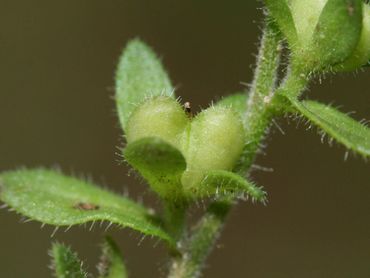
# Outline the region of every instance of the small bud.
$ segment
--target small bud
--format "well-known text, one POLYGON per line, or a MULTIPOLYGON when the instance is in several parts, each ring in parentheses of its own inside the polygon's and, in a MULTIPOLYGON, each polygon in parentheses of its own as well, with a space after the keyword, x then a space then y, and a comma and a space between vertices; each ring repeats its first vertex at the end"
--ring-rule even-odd
POLYGON ((290 3, 290 7, 295 25, 296 31, 298 36, 299 44, 304 45, 309 44, 315 31, 315 29, 318 23, 319 19, 327 0, 312 0, 308 1, 296 0, 292 0, 290 3))
POLYGON ((370 59, 370 5, 363 3, 363 19, 361 34, 358 44, 353 52, 350 57, 341 64, 336 67, 336 70, 341 71, 350 71, 365 65, 370 59))
POLYGON ((304 60, 308 65, 309 70, 319 71, 331 69, 335 65, 342 62, 350 56, 359 41, 362 23, 362 0, 353 0, 301 1, 297 0, 293 2, 307 3, 308 2, 316 4, 316 8, 310 9, 306 11, 302 8, 299 14, 295 15, 296 22, 303 22, 297 18, 310 18, 312 15, 313 21, 303 21, 306 25, 298 25, 300 29, 297 28, 298 36, 301 40, 300 45, 304 60), (303 31, 305 27, 309 31, 303 31))
POLYGON ((210 170, 232 170, 236 162, 242 153, 244 142, 244 131, 242 122, 238 114, 229 108, 219 107, 212 107, 203 111, 193 119, 189 133, 183 137, 183 150, 187 163, 187 169, 184 173, 182 179, 183 185, 187 188, 193 187, 199 185, 206 172, 210 170))
POLYGON ((180 143, 182 135, 186 127, 189 123, 189 120, 180 104, 175 100, 169 97, 164 96, 160 96, 147 100, 136 108, 130 117, 128 122, 126 134, 127 142, 130 143, 139 139, 147 137, 158 137, 180 149, 180 143))
POLYGON ((287 38, 292 52, 292 56, 294 63, 299 65, 305 71, 325 71, 330 70, 350 57, 358 45, 360 38, 363 21, 362 0, 312 0, 308 1, 298 0, 266 0, 267 5, 280 28, 287 38), (290 15, 286 14, 290 11, 290 15))

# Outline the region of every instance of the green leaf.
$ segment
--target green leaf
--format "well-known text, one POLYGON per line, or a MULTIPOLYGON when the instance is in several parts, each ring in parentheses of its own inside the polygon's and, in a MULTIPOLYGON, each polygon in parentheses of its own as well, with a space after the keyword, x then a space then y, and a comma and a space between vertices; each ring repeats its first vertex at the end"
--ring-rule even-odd
POLYGON ((101 257, 98 265, 99 275, 100 278, 126 278, 128 277, 126 268, 124 263, 123 258, 118 247, 111 237, 106 237, 102 249, 103 253, 101 257))
POLYGON ((171 243, 172 240, 167 233, 163 231, 155 217, 151 215, 147 209, 140 205, 124 197, 111 193, 85 181, 79 180, 75 178, 65 176, 57 172, 43 169, 37 169, 35 170, 21 170, 5 172, 0 175, 0 200, 4 202, 13 208, 19 213, 24 215, 32 219, 48 224, 58 226, 69 226, 94 221, 108 221, 124 227, 129 227, 145 234, 156 236, 171 243))
POLYGON ((272 18, 277 24, 282 33, 284 34, 288 41, 291 47, 297 43, 297 34, 293 17, 289 6, 287 0, 265 0, 265 3, 269 11, 269 13, 272 18))
POLYGON ((324 131, 330 136, 348 148, 364 156, 370 156, 370 129, 334 108, 314 101, 300 101, 292 99, 291 102, 300 113, 324 131))
POLYGON ((147 97, 160 95, 173 96, 173 89, 171 82, 160 61, 152 49, 139 40, 136 39, 129 42, 122 55, 120 58, 116 74, 116 100, 117 110, 122 127, 124 130, 126 128, 127 122, 132 112, 138 104, 142 103, 147 97))
POLYGON ((52 266, 55 271, 56 278, 85 278, 89 275, 84 271, 82 267, 82 263, 79 259, 76 253, 71 250, 70 248, 59 243, 53 243, 51 251, 51 255, 53 260, 52 262, 52 266))
POLYGON ((243 118, 246 112, 247 108, 247 103, 248 97, 247 93, 243 92, 245 93, 236 93, 225 97, 220 100, 216 103, 215 102, 215 106, 222 106, 226 108, 230 108, 240 114, 243 118))
POLYGON ((360 37, 362 26, 362 0, 328 0, 320 16, 317 24, 313 33, 312 43, 314 49, 312 53, 316 58, 316 67, 322 67, 328 64, 332 65, 344 61, 352 53, 356 46, 360 37))
POLYGON ((164 198, 175 199, 182 196, 181 175, 186 168, 186 162, 184 157, 178 149, 158 138, 154 137, 149 137, 140 139, 128 144, 123 151, 124 156, 128 163, 141 173, 141 174, 158 194, 164 198))
POLYGON ((232 172, 221 170, 208 172, 202 181, 198 188, 193 188, 192 191, 202 197, 215 195, 218 196, 240 196, 246 194, 254 200, 265 202, 266 198, 266 193, 259 187, 248 181, 242 177, 232 172))

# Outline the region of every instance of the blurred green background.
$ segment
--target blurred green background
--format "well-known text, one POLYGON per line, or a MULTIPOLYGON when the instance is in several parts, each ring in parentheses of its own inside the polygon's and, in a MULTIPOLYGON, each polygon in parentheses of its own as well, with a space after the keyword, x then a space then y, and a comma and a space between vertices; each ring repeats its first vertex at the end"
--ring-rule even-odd
MULTIPOLYGON (((131 196, 153 205, 158 205, 146 186, 133 176, 127 176, 128 169, 120 165, 117 147, 122 145, 122 134, 114 111, 113 92, 113 76, 119 53, 130 38, 139 37, 152 46, 161 56, 177 88, 177 94, 197 107, 206 107, 210 101, 245 88, 243 84, 250 82, 262 20, 261 4, 256 1, 212 1, 126 0, 32 1, 0 0, 0 170, 14 169, 20 166, 60 166, 64 172, 89 175, 97 182, 119 192, 128 188, 131 196)), ((353 155, 344 163, 345 148, 321 143, 316 131, 307 131, 304 125, 288 124, 286 119, 279 119, 286 136, 273 127, 264 153, 258 157, 257 165, 273 168, 273 172, 253 171, 253 177, 258 183, 265 186, 269 194, 269 203, 266 207, 242 202, 232 211, 222 237, 207 263, 205 277, 219 278, 224 277, 271 277, 275 278, 300 277, 370 277, 370 164, 353 155)), ((41 229, 39 223, 20 224, 20 216, 0 210, 0 277, 51 277, 47 250, 54 239, 74 246, 92 272, 99 255, 99 245, 105 229, 96 227, 90 233, 88 227, 73 227, 67 234, 60 230, 51 240, 52 226, 41 229)), ((356 111, 355 119, 370 118, 370 80, 368 71, 325 78, 312 84, 309 97, 341 106, 343 111, 356 111)), ((127 229, 110 228, 109 232, 117 241, 122 249, 132 277, 163 277, 166 268, 165 251, 161 244, 153 248, 156 240, 146 239, 140 244, 140 235, 127 229)))

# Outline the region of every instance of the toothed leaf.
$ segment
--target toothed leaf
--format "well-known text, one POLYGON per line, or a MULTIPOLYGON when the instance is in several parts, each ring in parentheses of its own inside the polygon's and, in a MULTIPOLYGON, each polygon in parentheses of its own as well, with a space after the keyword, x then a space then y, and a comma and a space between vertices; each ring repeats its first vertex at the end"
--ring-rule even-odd
POLYGON ((185 159, 180 151, 171 145, 160 139, 155 137, 146 137, 128 144, 123 153, 125 158, 135 169, 139 171, 142 175, 159 195, 165 198, 176 198, 182 194, 181 177, 182 172, 186 169, 186 163, 185 159))
POLYGON ((276 22, 280 29, 287 39, 291 47, 297 42, 297 35, 294 20, 287 0, 265 0, 265 3, 268 9, 270 15, 272 19, 276 22))
POLYGON ((0 175, 0 199, 18 212, 32 219, 48 224, 58 226, 67 226, 84 223, 91 221, 108 221, 123 227, 129 227, 145 234, 156 236, 169 242, 173 241, 167 233, 163 231, 154 216, 151 216, 147 209, 125 197, 116 195, 87 182, 72 177, 68 177, 54 171, 42 169, 34 170, 21 170, 5 172, 0 175))
POLYGON ((138 39, 136 39, 129 42, 127 46, 124 50, 119 62, 116 74, 116 96, 117 110, 122 127, 125 129, 129 118, 132 112, 138 104, 142 103, 144 99, 150 96, 164 95, 167 96, 173 96, 173 88, 169 78, 160 61, 152 49, 138 39))
POLYGON ((246 194, 253 199, 259 201, 264 202, 266 198, 266 193, 259 187, 248 181, 242 177, 232 172, 220 170, 216 171, 212 171, 208 172, 198 188, 194 188, 191 190, 201 196, 210 196, 214 195, 225 196, 237 196, 246 194))
POLYGON ((118 247, 114 241, 110 237, 106 237, 103 246, 102 250, 103 252, 98 266, 99 274, 99 278, 126 278, 128 277, 126 268, 124 263, 123 258, 118 247))
POLYGON ((370 129, 334 108, 314 101, 304 101, 292 100, 291 102, 299 112, 329 135, 349 149, 354 151, 364 156, 370 156, 370 129))
POLYGON ((55 274, 57 278, 85 278, 89 275, 84 271, 82 267, 82 263, 79 259, 76 253, 71 250, 70 248, 59 243, 53 243, 51 251, 53 269, 55 270, 55 274))

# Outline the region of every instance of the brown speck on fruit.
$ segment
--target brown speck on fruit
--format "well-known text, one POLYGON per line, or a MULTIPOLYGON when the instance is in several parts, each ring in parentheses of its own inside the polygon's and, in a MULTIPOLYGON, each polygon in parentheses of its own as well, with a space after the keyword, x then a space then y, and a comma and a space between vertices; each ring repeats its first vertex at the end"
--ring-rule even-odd
POLYGON ((352 0, 351 2, 350 0, 347 6, 347 11, 349 16, 352 16, 354 13, 354 8, 352 0))
POLYGON ((94 204, 88 203, 78 202, 80 203, 75 204, 73 207, 76 209, 88 211, 94 210, 98 210, 100 208, 99 206, 94 204))

